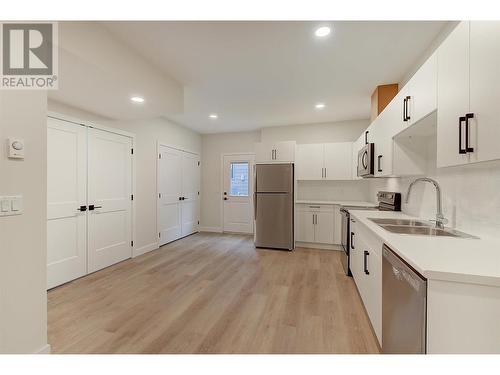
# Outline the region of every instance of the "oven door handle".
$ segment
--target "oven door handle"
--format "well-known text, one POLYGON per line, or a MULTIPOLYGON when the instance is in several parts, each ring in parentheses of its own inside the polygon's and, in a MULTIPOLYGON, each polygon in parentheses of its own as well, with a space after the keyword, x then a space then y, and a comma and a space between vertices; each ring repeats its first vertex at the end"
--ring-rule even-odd
POLYGON ((355 249, 354 246, 354 232, 351 231, 350 234, 350 245, 351 249, 355 250, 353 249, 355 249))

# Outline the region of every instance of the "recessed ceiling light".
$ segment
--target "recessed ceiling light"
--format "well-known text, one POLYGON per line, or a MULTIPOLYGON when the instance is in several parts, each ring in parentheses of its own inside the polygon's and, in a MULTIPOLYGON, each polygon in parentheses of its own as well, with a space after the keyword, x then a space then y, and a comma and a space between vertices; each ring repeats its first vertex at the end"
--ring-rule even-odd
POLYGON ((132 101, 138 103, 142 103, 146 100, 142 97, 136 96, 134 96, 129 99, 132 101))
POLYGON ((323 26, 318 28, 315 30, 315 35, 318 37, 324 37, 330 34, 331 32, 331 28, 327 26, 323 26))
POLYGON ((317 103, 315 106, 316 109, 321 109, 325 108, 325 104, 323 103, 317 103))
POLYGON ((218 115, 214 113, 213 113, 209 115, 209 118, 213 119, 217 119, 218 117, 218 115))

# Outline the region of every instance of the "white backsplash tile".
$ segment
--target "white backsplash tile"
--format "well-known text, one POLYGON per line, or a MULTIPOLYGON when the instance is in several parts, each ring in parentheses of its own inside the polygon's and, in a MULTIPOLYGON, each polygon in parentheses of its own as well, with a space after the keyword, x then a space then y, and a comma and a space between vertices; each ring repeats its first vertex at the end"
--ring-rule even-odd
MULTIPOLYGON (((463 231, 478 235, 500 237, 500 161, 489 162, 459 167, 445 168, 440 169, 432 168, 426 176, 437 180, 441 186, 443 202, 443 211, 445 216, 449 221, 448 225, 463 231)), ((373 179, 368 180, 370 184, 369 201, 376 201, 376 193, 380 190, 398 191, 402 193, 403 202, 402 209, 406 213, 434 220, 436 212, 436 198, 434 186, 427 183, 419 183, 413 187, 409 203, 405 203, 407 189, 414 177, 405 177, 403 178, 395 178, 373 179)))
POLYGON ((370 185, 369 181, 363 180, 358 180, 356 181, 299 181, 297 195, 299 200, 303 199, 324 200, 350 200, 365 201, 369 200, 370 194, 370 185))

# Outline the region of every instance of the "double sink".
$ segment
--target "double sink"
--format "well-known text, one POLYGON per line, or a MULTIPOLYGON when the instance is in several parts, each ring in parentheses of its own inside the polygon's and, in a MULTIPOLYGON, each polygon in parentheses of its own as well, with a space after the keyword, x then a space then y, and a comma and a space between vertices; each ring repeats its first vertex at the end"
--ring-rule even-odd
POLYGON ((370 218, 370 220, 384 229, 390 232, 400 234, 444 237, 467 238, 477 238, 477 237, 449 228, 438 228, 433 223, 424 221, 408 219, 400 219, 378 218, 370 218))

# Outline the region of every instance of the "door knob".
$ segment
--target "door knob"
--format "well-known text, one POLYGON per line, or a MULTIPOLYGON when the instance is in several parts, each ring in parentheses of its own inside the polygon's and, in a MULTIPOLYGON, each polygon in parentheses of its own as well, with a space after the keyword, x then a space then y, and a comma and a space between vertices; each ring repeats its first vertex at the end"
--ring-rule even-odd
POLYGON ((223 198, 224 200, 228 200, 228 198, 226 197, 223 198))

